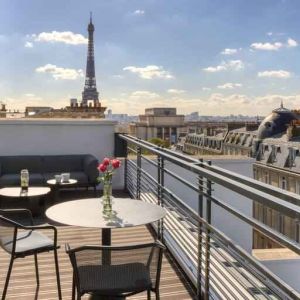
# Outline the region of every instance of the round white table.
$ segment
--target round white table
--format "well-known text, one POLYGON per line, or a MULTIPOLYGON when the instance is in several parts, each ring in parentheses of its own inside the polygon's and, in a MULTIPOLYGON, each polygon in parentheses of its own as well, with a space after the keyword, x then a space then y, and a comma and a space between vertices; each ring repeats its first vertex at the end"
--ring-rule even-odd
POLYGON ((110 219, 102 214, 102 204, 100 198, 90 198, 88 199, 83 199, 65 202, 63 203, 57 204, 47 209, 46 216, 50 219, 61 224, 85 227, 92 227, 102 229, 102 245, 111 245, 111 229, 115 228, 130 227, 148 224, 162 219, 166 214, 165 209, 157 205, 144 202, 140 200, 135 200, 128 198, 113 198, 112 208, 114 213, 110 219))
POLYGON ((1 188, 0 191, 0 196, 7 198, 17 198, 21 199, 25 202, 27 202, 26 205, 29 203, 30 209, 34 215, 41 213, 39 208, 37 208, 36 201, 38 199, 42 196, 46 195, 50 192, 50 188, 48 187, 39 187, 29 186, 28 190, 27 191, 23 191, 22 192, 21 187, 11 187, 1 188))
POLYGON ((60 181, 62 182, 57 183, 55 179, 49 179, 48 181, 47 179, 47 184, 51 185, 52 187, 52 185, 65 186, 72 185, 77 183, 77 180, 75 179, 70 179, 66 182, 60 181))
MULTIPOLYGON (((81 199, 57 204, 47 209, 46 216, 50 219, 61 224, 85 227, 92 227, 102 229, 102 245, 111 245, 111 229, 116 228, 120 228, 136 226, 148 224, 162 219, 166 214, 166 210, 160 206, 144 202, 140 200, 135 200, 127 198, 113 198, 112 202, 113 216, 109 218, 103 215, 102 211, 103 207, 101 202, 101 198, 92 198, 88 199, 81 199)), ((102 264, 111 264, 110 252, 105 252, 102 258, 102 264)), ((104 297, 99 297, 96 295, 92 295, 90 299, 107 299, 104 297)), ((118 300, 126 298, 119 297, 118 300)), ((113 297, 108 299, 114 299, 113 297)))
POLYGON ((78 181, 75 179, 69 179, 69 181, 65 182, 62 181, 58 183, 54 178, 52 179, 47 180, 47 184, 51 187, 52 200, 52 204, 54 204, 59 198, 60 187, 61 188, 67 187, 77 184, 78 181))
POLYGON ((0 191, 0 196, 7 197, 35 197, 44 195, 50 192, 50 188, 48 187, 32 187, 30 186, 27 191, 23 191, 22 192, 21 187, 11 187, 1 188, 0 191))

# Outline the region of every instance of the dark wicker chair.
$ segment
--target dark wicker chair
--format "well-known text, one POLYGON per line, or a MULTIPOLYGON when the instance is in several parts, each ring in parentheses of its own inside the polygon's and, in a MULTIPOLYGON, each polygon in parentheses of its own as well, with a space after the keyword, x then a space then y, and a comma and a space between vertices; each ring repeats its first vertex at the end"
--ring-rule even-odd
POLYGON ((96 296, 111 297, 119 297, 121 299, 147 290, 148 299, 151 299, 151 291, 155 292, 157 300, 159 297, 159 287, 162 259, 162 252, 165 247, 159 242, 154 243, 124 246, 82 246, 77 248, 71 249, 67 243, 66 247, 66 251, 69 255, 73 269, 72 299, 75 300, 75 288, 77 291, 77 299, 79 300, 86 293, 96 296))
POLYGON ((58 263, 57 250, 60 246, 57 246, 57 229, 53 226, 48 225, 42 226, 33 226, 33 219, 30 211, 26 209, 0 209, 0 247, 10 254, 11 256, 5 283, 2 295, 2 300, 5 299, 12 269, 14 260, 18 258, 22 258, 27 256, 34 255, 37 286, 38 289, 39 285, 39 275, 37 255, 38 254, 43 252, 54 251, 54 256, 58 290, 58 298, 62 300, 58 263), (48 229, 53 230, 53 240, 37 230, 40 229, 48 229))

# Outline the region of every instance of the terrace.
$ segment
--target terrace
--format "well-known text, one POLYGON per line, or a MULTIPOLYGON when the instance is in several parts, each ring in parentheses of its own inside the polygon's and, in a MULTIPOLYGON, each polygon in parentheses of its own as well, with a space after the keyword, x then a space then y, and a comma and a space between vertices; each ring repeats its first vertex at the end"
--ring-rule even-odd
MULTIPOLYGON (((119 197, 130 197, 163 206, 167 211, 166 218, 147 227, 144 226, 112 230, 112 244, 122 244, 148 242, 158 236, 167 247, 163 262, 160 291, 162 299, 299 299, 299 259, 287 260, 259 261, 253 256, 252 245, 253 228, 295 253, 300 254, 299 240, 292 240, 280 233, 256 220, 252 216, 253 201, 258 201, 292 218, 300 219, 299 195, 283 192, 283 191, 213 165, 208 161, 198 160, 158 147, 147 142, 127 135, 114 135, 114 123, 105 121, 41 120, 28 121, 24 120, 1 121, 0 139, 7 142, 0 145, 0 155, 45 154, 76 154, 89 153, 101 158, 114 155, 124 158, 123 167, 114 179, 115 194, 119 197)), ((58 226, 59 243, 62 247, 59 251, 59 262, 61 277, 63 299, 69 299, 71 294, 71 266, 63 246, 66 242, 74 246, 86 244, 100 244, 101 240, 99 229, 95 229, 67 226, 58 226)), ((7 299, 35 299, 36 288, 33 260, 30 258, 16 260, 8 292, 7 299)), ((55 274, 53 260, 51 254, 40 254, 41 283, 36 299, 57 299, 55 274)), ((60 201, 91 197, 92 191, 79 190, 63 191, 60 201)), ((0 250, 1 273, 0 284, 2 288, 9 258, 7 254, 0 250)), ((138 294, 130 299, 146 299, 146 294, 138 294)), ((39 216, 36 220, 39 224, 49 221, 39 216)))

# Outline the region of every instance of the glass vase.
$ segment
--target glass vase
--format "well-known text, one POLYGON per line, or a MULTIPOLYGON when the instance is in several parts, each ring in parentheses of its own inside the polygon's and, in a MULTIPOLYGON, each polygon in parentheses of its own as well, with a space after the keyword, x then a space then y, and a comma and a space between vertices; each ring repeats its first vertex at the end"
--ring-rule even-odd
POLYGON ((104 182, 103 189, 102 203, 103 205, 103 214, 108 217, 112 215, 112 182, 110 181, 106 181, 108 182, 104 182))

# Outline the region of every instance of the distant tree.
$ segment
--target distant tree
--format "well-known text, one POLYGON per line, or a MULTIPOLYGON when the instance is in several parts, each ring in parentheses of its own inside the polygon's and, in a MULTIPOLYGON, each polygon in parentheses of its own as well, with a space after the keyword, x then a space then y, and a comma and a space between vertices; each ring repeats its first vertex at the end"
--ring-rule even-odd
POLYGON ((148 140, 149 142, 161 147, 168 148, 170 147, 170 145, 169 141, 164 140, 159 138, 152 138, 148 140))

